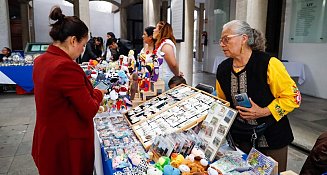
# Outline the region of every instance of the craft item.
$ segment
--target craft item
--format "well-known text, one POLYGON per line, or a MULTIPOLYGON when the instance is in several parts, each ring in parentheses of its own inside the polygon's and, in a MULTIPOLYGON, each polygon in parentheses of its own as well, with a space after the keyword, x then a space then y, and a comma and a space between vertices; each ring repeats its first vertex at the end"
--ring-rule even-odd
POLYGON ((181 173, 179 169, 172 167, 174 166, 169 165, 165 165, 163 171, 163 175, 180 175, 180 173, 181 173))
POLYGON ((251 166, 252 167, 252 171, 259 175, 267 174, 271 174, 275 166, 275 161, 271 158, 266 156, 254 148, 253 147, 248 155, 247 160, 247 161, 251 166))
POLYGON ((161 175, 164 173, 158 169, 154 167, 150 167, 147 171, 147 175, 161 175))

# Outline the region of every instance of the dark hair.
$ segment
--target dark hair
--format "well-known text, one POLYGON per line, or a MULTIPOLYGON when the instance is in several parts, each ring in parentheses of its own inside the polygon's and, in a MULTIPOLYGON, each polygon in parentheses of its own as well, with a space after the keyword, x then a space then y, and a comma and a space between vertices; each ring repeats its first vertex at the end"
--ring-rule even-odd
POLYGON ((181 76, 176 76, 172 77, 169 81, 168 84, 169 87, 174 84, 177 86, 181 84, 186 84, 186 80, 181 76))
POLYGON ((49 34, 54 41, 58 41, 63 42, 70 36, 75 36, 76 38, 79 43, 82 39, 88 35, 88 28, 83 21, 81 21, 78 17, 74 16, 65 16, 62 12, 61 8, 58 6, 54 6, 51 11, 49 17, 52 21, 57 21, 51 24, 50 22, 50 27, 52 27, 49 33, 49 34))
POLYGON ((111 38, 116 38, 114 33, 112 32, 107 32, 108 33, 106 34, 111 36, 111 38))
POLYGON ((153 38, 153 32, 155 28, 156 27, 150 26, 148 27, 146 27, 144 31, 145 31, 148 36, 152 36, 153 46, 156 42, 156 40, 157 39, 153 38))
POLYGON ((145 28, 145 32, 146 32, 148 36, 152 36, 153 34, 153 30, 156 28, 152 26, 147 27, 145 28))
POLYGON ((94 43, 93 43, 96 49, 101 50, 103 50, 103 41, 102 37, 93 37, 93 39, 94 43), (100 43, 100 45, 96 45, 96 41, 99 41, 100 43))
POLYGON ((8 47, 4 47, 8 52, 8 54, 4 56, 8 57, 11 56, 11 52, 12 52, 10 48, 8 47))
POLYGON ((109 38, 107 41, 107 46, 108 46, 114 43, 117 43, 117 39, 115 38, 109 38))

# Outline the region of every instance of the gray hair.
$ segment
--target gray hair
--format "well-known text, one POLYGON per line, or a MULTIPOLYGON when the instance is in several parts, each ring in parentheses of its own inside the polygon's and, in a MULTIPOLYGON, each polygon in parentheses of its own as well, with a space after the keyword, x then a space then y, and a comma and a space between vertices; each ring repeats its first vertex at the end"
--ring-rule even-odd
POLYGON ((258 30, 251 27, 247 22, 239 20, 232 20, 224 25, 223 28, 223 29, 227 29, 226 28, 231 30, 235 33, 233 34, 246 34, 248 37, 248 41, 247 43, 248 45, 252 50, 265 51, 266 45, 266 40, 261 31, 258 30))

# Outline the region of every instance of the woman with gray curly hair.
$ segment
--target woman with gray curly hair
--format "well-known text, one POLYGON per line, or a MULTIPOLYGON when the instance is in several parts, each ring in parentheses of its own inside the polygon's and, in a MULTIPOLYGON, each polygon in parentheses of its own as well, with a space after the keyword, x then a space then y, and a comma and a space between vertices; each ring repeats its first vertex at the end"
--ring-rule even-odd
POLYGON ((287 115, 290 112, 299 107, 301 99, 301 95, 295 83, 290 77, 283 64, 276 58, 264 52, 265 48, 265 39, 260 31, 252 28, 246 21, 234 20, 224 24, 220 41, 220 45, 225 55, 228 59, 224 60, 217 68, 216 82, 218 97, 229 101, 232 107, 237 109, 239 113, 232 126, 230 132, 234 141, 238 147, 246 153, 249 153, 250 149, 254 147, 266 155, 270 156, 278 162, 278 167, 280 172, 286 170, 287 158, 287 147, 294 139, 287 115), (247 106, 242 105, 246 100, 245 93, 250 99, 247 106), (237 94, 244 94, 241 97, 237 94))

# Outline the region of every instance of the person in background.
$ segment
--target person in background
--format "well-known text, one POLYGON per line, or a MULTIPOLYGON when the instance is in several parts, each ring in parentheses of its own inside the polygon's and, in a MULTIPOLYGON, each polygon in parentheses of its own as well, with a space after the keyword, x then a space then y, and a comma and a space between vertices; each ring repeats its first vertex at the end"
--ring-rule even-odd
POLYGON ((159 68, 159 78, 163 80, 165 83, 165 88, 168 89, 168 81, 174 76, 178 76, 183 74, 179 72, 179 68, 178 64, 176 60, 176 45, 175 47, 176 42, 171 25, 165 21, 161 21, 157 23, 156 27, 153 32, 153 38, 157 40, 155 44, 155 53, 160 56, 161 52, 165 53, 164 54, 164 59, 162 64, 159 68))
POLYGON ((216 86, 218 97, 229 101, 232 107, 237 109, 239 113, 232 126, 230 132, 234 141, 240 149, 247 154, 253 146, 265 155, 270 156, 278 162, 279 172, 286 170, 288 145, 292 142, 294 138, 287 115, 289 113, 300 106, 301 99, 301 95, 295 83, 291 78, 282 63, 276 58, 271 56, 264 52, 265 48, 265 39, 261 32, 251 27, 246 21, 234 20, 225 24, 221 34, 220 45, 225 56, 229 58, 225 60, 217 67, 216 86), (250 99, 251 107, 249 108, 238 106, 235 95, 246 92, 250 99))
POLYGON ((94 89, 81 67, 74 61, 83 51, 88 39, 88 28, 77 16, 65 16, 59 6, 54 6, 51 11, 49 17, 53 21, 49 35, 54 40, 45 53, 39 56, 34 62, 33 75, 36 110, 36 123, 34 131, 32 150, 32 155, 40 175, 88 175, 93 174, 94 160, 94 133, 93 118, 96 114, 103 97, 105 90, 94 89))
POLYGON ((100 39, 97 37, 93 37, 87 42, 86 46, 85 51, 82 57, 82 62, 88 62, 91 58, 91 60, 95 60, 100 61, 101 59, 102 54, 103 42, 101 44, 101 39, 100 39))
POLYGON ((305 162, 301 170, 300 175, 310 175, 327 173, 327 131, 325 131, 318 137, 315 144, 305 162))
POLYGON ((104 61, 105 60, 109 62, 112 58, 111 58, 112 56, 109 45, 108 42, 109 44, 108 40, 111 38, 115 38, 115 34, 112 32, 107 32, 107 36, 106 47, 105 52, 103 54, 104 61))
POLYGON ((107 32, 107 40, 111 38, 116 38, 114 33, 112 32, 107 32))
MULTIPOLYGON (((108 48, 110 49, 111 58, 113 61, 117 61, 119 58, 120 54, 117 42, 117 39, 115 38, 109 38, 107 41, 108 48)), ((104 58, 107 58, 108 56, 106 55, 110 53, 108 51, 104 56, 104 58)))
POLYGON ((144 46, 140 52, 141 54, 145 54, 146 55, 146 59, 145 61, 146 63, 151 62, 152 64, 152 58, 151 56, 155 53, 153 53, 155 45, 154 45, 156 41, 153 37, 153 32, 155 28, 156 27, 150 26, 148 27, 146 27, 143 33, 142 37, 144 42, 144 46))
POLYGON ((7 57, 11 56, 11 49, 7 47, 4 47, 2 50, 1 54, 0 55, 0 62, 3 62, 3 57, 7 57))
POLYGON ((104 47, 103 43, 103 39, 100 37, 96 37, 92 38, 94 39, 94 46, 92 50, 95 54, 97 57, 97 58, 101 58, 104 47))
POLYGON ((185 79, 181 76, 175 76, 171 78, 168 83, 169 88, 171 89, 181 84, 185 84, 185 85, 187 84, 185 79))

